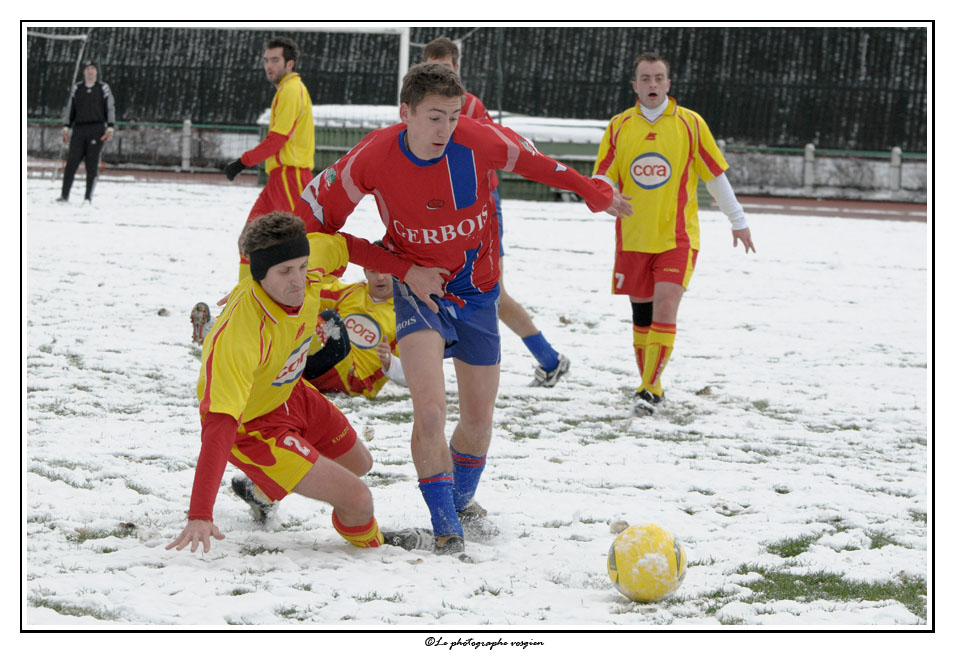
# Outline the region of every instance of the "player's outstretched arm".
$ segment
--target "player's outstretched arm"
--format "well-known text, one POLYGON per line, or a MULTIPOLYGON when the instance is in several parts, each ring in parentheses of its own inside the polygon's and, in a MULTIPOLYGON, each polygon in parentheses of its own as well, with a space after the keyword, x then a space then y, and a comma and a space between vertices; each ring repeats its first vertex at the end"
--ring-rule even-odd
POLYGON ((226 539, 213 522, 205 520, 189 520, 186 526, 177 538, 164 548, 167 550, 174 548, 181 550, 187 546, 191 545, 190 552, 195 552, 201 542, 203 546, 203 552, 208 553, 211 548, 210 536, 219 540, 226 539))
POLYGON ((733 246, 736 247, 738 242, 743 242, 745 254, 752 250, 755 254, 756 250, 751 237, 750 228, 746 228, 732 231, 733 235, 733 246))

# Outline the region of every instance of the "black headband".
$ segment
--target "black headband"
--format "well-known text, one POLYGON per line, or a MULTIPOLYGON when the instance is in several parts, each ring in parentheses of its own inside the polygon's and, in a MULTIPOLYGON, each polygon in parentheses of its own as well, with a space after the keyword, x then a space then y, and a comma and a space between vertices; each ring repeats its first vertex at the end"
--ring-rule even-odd
POLYGON ((302 236, 286 240, 265 248, 250 252, 248 256, 250 263, 250 270, 252 278, 257 281, 264 279, 268 271, 272 266, 297 258, 309 255, 310 249, 307 237, 302 236))

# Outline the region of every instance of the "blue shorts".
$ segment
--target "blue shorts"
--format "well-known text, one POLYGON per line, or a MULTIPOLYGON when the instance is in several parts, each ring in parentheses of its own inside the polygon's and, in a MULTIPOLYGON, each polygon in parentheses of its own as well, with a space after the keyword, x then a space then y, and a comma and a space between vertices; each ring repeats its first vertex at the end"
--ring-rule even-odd
POLYGON ((504 256, 503 239, 503 217, 501 207, 500 197, 497 189, 492 191, 495 208, 495 216, 498 221, 499 241, 498 246, 500 258, 504 256))
POLYGON ((489 366, 498 364, 501 359, 500 334, 498 326, 498 313, 500 292, 498 284, 489 292, 469 294, 463 307, 448 299, 435 299, 439 306, 438 314, 430 310, 410 289, 407 285, 394 279, 394 308, 397 325, 397 340, 418 330, 433 329, 439 332, 445 341, 445 358, 455 358, 471 365, 489 366))

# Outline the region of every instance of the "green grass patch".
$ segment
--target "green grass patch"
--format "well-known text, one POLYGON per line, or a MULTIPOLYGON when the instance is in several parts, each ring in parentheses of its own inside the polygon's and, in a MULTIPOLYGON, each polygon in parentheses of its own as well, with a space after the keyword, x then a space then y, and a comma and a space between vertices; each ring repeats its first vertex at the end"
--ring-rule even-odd
POLYGON ((483 594, 489 594, 496 597, 502 592, 503 587, 492 587, 488 585, 485 580, 479 588, 474 591, 473 595, 477 596, 483 594))
POLYGON ((116 621, 120 619, 119 613, 100 608, 90 608, 62 601, 58 601, 48 598, 32 598, 27 601, 30 606, 50 609, 62 615, 78 617, 89 616, 100 620, 104 620, 116 621))
POLYGON ((289 606, 287 607, 281 607, 274 610, 275 614, 283 618, 290 619, 303 620, 304 618, 296 607, 289 606))
POLYGON ((886 546, 893 545, 902 547, 903 545, 887 533, 879 531, 866 531, 866 535, 871 539, 870 549, 880 549, 886 546))
POLYGON ((848 580, 836 574, 821 572, 799 575, 778 570, 744 566, 736 573, 745 574, 755 572, 761 575, 761 579, 739 583, 752 590, 754 594, 741 600, 750 603, 791 600, 806 603, 818 600, 845 602, 854 601, 869 601, 876 602, 894 600, 904 605, 911 612, 923 621, 926 617, 926 583, 924 578, 907 578, 899 582, 869 583, 848 580))
POLYGON ((828 519, 820 520, 820 522, 830 526, 838 533, 844 532, 849 530, 854 527, 841 517, 833 517, 828 519))
POLYGON ((54 470, 41 467, 37 465, 30 465, 27 471, 38 475, 52 481, 60 481, 74 488, 90 490, 94 487, 89 481, 78 483, 54 470))
POLYGON ((778 570, 744 566, 737 572, 743 574, 755 572, 763 576, 758 580, 739 583, 755 593, 743 600, 749 604, 770 601, 798 601, 802 603, 813 601, 898 601, 910 612, 920 619, 925 619, 925 607, 926 587, 924 578, 907 578, 897 583, 866 583, 847 580, 841 576, 824 572, 797 575, 778 570))
POLYGON ((67 541, 74 543, 81 543, 92 540, 103 539, 110 537, 123 538, 134 536, 136 532, 136 525, 126 524, 122 524, 113 529, 96 529, 78 528, 72 533, 68 533, 66 536, 67 541))
POLYGON ((124 478, 124 483, 126 487, 134 491, 140 495, 149 496, 154 493, 144 486, 124 478))
POLYGON ((384 487, 403 481, 409 480, 408 476, 401 474, 389 474, 372 471, 365 475, 364 479, 367 485, 371 487, 384 487))
POLYGON ((767 552, 783 558, 790 558, 795 557, 807 551, 813 542, 819 539, 819 535, 812 534, 798 537, 785 539, 775 543, 768 544, 766 547, 767 552))
POLYGON ((670 443, 693 442, 699 442, 702 438, 702 434, 695 431, 678 432, 646 434, 639 434, 641 438, 652 440, 656 440, 670 443))
POLYGON ((666 416, 669 422, 677 426, 687 426, 691 424, 696 420, 696 416, 690 411, 681 412, 673 413, 666 416))
POLYGON ((400 603, 404 602, 404 597, 399 593, 389 596, 381 596, 375 590, 370 593, 365 595, 359 595, 354 597, 356 601, 360 603, 378 601, 385 601, 395 603, 400 603))
POLYGON ((90 416, 95 414, 89 411, 76 410, 61 399, 53 400, 55 401, 42 403, 37 405, 37 412, 43 414, 50 414, 63 417, 90 416))
POLYGON ((255 546, 245 546, 241 549, 241 553, 245 555, 253 556, 265 554, 278 554, 282 552, 282 550, 278 548, 270 548, 260 545, 255 546))
POLYGON ((400 411, 396 412, 379 414, 378 417, 383 421, 392 424, 411 424, 413 421, 413 411, 408 410, 404 411, 400 411))

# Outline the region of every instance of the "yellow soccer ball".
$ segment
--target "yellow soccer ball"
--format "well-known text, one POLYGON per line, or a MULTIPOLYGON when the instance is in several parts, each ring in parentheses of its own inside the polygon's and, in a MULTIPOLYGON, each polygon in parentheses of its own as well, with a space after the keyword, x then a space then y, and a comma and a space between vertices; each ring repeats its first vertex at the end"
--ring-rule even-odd
POLYGON ((617 536, 610 548, 607 560, 608 574, 616 589, 630 600, 641 602, 653 602, 661 600, 678 589, 685 575, 687 563, 683 545, 672 533, 654 524, 644 523, 627 528, 617 536))

